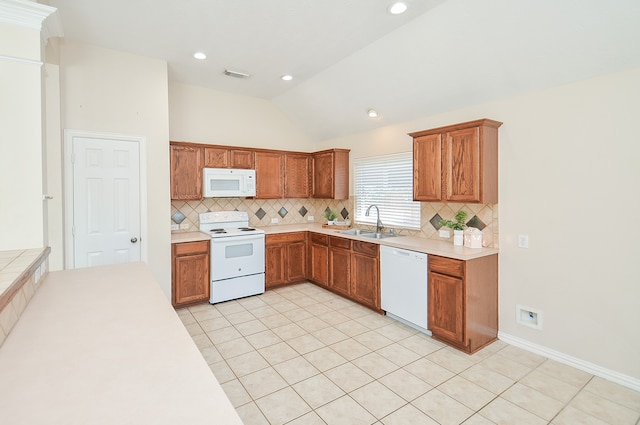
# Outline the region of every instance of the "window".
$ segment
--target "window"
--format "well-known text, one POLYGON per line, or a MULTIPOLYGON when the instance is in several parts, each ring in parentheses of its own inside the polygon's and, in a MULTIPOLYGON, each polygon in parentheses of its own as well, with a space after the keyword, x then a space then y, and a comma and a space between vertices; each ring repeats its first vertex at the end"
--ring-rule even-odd
POLYGON ((355 188, 355 222, 363 224, 376 224, 376 216, 375 207, 368 217, 364 215, 369 205, 377 205, 380 211, 380 219, 385 227, 395 227, 419 229, 421 212, 420 203, 413 201, 413 159, 412 152, 358 159, 354 160, 355 188))

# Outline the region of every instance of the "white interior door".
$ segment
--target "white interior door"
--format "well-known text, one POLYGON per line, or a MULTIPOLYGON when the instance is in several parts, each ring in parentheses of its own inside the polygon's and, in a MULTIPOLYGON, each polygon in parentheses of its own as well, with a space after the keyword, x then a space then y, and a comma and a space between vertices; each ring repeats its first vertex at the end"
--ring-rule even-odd
POLYGON ((140 180, 140 145, 134 141, 84 137, 74 137, 72 141, 73 197, 73 250, 74 268, 138 261, 141 259, 140 180))

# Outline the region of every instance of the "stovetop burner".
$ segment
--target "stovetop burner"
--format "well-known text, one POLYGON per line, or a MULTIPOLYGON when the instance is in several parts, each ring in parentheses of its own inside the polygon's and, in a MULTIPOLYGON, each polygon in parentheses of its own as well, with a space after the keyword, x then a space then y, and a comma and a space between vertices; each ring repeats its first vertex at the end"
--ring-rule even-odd
POLYGON ((239 227, 238 230, 243 231, 253 231, 257 230, 255 228, 243 227, 239 227))
POLYGON ((211 229, 210 232, 214 234, 222 234, 227 233, 225 229, 221 228, 217 228, 215 229, 211 229))

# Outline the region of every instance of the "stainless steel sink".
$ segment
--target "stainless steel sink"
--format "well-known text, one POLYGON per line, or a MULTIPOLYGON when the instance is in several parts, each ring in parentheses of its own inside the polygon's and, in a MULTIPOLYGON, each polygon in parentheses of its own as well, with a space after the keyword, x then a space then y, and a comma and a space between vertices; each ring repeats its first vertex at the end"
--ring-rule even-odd
POLYGON ((367 230, 355 229, 346 230, 338 231, 339 233, 344 234, 379 239, 387 238, 396 237, 397 235, 389 233, 376 233, 372 231, 367 230))
POLYGON ((375 233, 371 232, 373 233, 362 234, 361 236, 362 236, 370 238, 381 239, 397 237, 397 235, 389 233, 375 233))

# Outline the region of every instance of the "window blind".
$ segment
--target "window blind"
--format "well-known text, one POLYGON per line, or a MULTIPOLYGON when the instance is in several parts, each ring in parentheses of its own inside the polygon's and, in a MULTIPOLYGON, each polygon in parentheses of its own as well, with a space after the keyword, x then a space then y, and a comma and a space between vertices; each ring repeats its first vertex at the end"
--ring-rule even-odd
POLYGON ((377 205, 380 211, 380 219, 385 227, 396 227, 416 229, 420 229, 420 202, 413 202, 413 156, 412 152, 364 158, 354 160, 355 188, 355 223, 376 225, 376 212, 374 207, 371 211, 369 217, 365 216, 365 212, 370 205, 377 205))

